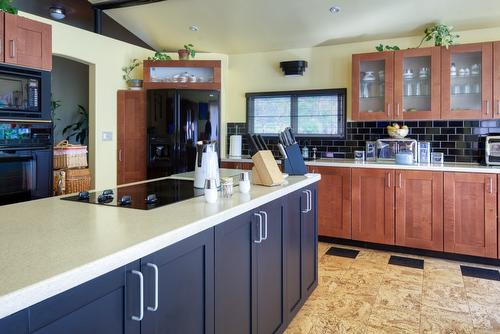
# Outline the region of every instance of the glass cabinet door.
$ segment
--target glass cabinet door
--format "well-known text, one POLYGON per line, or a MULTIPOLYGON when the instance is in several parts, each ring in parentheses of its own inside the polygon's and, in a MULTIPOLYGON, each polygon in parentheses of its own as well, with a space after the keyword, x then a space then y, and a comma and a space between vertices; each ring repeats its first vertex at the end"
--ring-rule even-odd
POLYGON ((442 92, 443 96, 442 109, 442 118, 456 119, 473 118, 493 118, 492 87, 492 43, 479 43, 451 47, 447 50, 443 48, 442 57, 443 75, 442 92))
POLYGON ((369 120, 390 119, 393 115, 392 111, 394 56, 393 52, 381 52, 379 53, 374 53, 358 55, 353 55, 353 76, 352 89, 353 93, 352 116, 352 120, 369 120))
POLYGON ((395 77, 394 81, 395 97, 395 102, 394 119, 438 119, 440 115, 440 85, 439 87, 441 73, 440 68, 440 57, 441 51, 439 47, 432 47, 434 48, 411 49, 395 52, 395 77))

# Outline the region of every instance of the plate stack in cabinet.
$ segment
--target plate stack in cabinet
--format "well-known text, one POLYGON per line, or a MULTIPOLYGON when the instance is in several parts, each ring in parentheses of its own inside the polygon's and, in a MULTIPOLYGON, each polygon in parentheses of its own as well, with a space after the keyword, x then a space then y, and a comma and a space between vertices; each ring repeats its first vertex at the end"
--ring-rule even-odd
POLYGON ((87 146, 81 145, 73 145, 66 140, 59 143, 54 147, 53 166, 54 169, 53 174, 53 191, 54 195, 68 194, 90 190, 91 182, 91 174, 88 165, 88 153, 87 146))

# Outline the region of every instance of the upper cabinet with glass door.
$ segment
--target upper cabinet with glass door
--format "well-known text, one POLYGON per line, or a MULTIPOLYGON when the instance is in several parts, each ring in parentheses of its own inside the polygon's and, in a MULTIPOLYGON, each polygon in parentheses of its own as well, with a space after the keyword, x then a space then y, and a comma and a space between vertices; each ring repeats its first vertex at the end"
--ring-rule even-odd
POLYGON ((375 53, 353 55, 352 62, 352 120, 378 120, 391 119, 393 116, 393 88, 394 52, 381 52, 375 53))
POLYGON ((441 117, 444 119, 476 119, 493 118, 492 83, 492 43, 479 43, 453 46, 448 49, 442 48, 442 106, 441 117))
POLYGON ((393 119, 439 119, 440 115, 440 90, 441 66, 440 61, 441 51, 439 47, 431 47, 433 48, 411 49, 395 52, 394 83, 394 114, 393 119))

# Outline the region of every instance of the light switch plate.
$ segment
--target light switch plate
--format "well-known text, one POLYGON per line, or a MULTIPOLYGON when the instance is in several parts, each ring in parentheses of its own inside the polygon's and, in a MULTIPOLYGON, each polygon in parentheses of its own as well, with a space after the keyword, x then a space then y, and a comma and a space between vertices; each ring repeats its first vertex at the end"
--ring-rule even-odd
POLYGON ((102 141, 112 141, 113 139, 113 133, 110 131, 103 131, 102 134, 102 141))

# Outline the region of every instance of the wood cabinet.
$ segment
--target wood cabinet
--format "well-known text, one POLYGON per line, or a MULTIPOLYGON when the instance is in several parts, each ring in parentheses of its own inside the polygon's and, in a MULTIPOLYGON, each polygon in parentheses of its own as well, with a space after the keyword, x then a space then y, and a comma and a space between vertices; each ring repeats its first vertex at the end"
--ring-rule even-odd
POLYGON ((25 309, 7 317, 3 319, 0 319, 0 333, 19 334, 29 334, 29 313, 27 309, 25 309))
POLYGON ((444 175, 444 250, 447 252, 493 258, 497 258, 498 253, 497 204, 497 175, 493 174, 455 173, 447 172, 444 175))
POLYGON ((351 239, 351 168, 321 167, 314 166, 311 170, 315 173, 321 174, 321 180, 318 187, 318 234, 322 236, 335 237, 351 239))
POLYGON ((141 268, 144 275, 145 287, 145 310, 144 318, 141 323, 141 334, 176 333, 200 333, 209 334, 214 333, 214 239, 213 230, 207 230, 141 259, 141 268))
POLYGON ((453 46, 447 49, 442 48, 442 108, 441 115, 443 119, 484 119, 493 118, 492 81, 493 70, 492 61, 493 48, 492 43, 477 43, 475 44, 469 44, 453 46))
POLYGON ((395 175, 394 170, 377 169, 367 168, 352 168, 352 239, 376 243, 381 243, 390 245, 394 244, 394 197, 395 175))
POLYGON ((352 120, 379 120, 390 119, 394 117, 393 108, 393 86, 394 64, 394 52, 379 52, 377 53, 357 54, 352 56, 352 120))
POLYGON ((146 150, 147 146, 147 118, 145 106, 145 92, 141 90, 137 91, 127 90, 120 90, 117 96, 117 125, 118 129, 117 142, 117 184, 125 184, 140 181, 147 179, 147 154, 146 150))
POLYGON ((37 68, 49 71, 52 69, 52 29, 51 25, 46 24, 19 16, 6 13, 1 13, 4 20, 4 30, 3 39, 4 61, 9 64, 33 68, 37 68))
POLYGON ((243 162, 225 161, 221 161, 221 163, 220 168, 235 169, 247 170, 251 170, 253 166, 253 162, 243 162))
POLYGON ((500 42, 494 42, 493 45, 493 106, 494 118, 500 118, 500 42))
POLYGON ((396 217, 395 222, 396 240, 396 244, 401 246, 438 251, 443 251, 443 172, 421 171, 396 170, 396 217))

